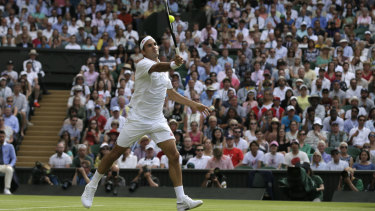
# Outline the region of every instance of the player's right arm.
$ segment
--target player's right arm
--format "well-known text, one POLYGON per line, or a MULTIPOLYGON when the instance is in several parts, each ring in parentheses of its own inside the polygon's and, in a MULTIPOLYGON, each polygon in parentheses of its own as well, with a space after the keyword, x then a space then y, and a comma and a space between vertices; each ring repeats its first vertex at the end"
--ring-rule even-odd
POLYGON ((148 73, 150 74, 154 72, 166 72, 172 69, 172 68, 175 69, 183 64, 184 60, 179 56, 177 55, 173 61, 171 62, 159 62, 155 64, 149 69, 148 73), (174 65, 170 65, 173 63, 174 63, 174 65))

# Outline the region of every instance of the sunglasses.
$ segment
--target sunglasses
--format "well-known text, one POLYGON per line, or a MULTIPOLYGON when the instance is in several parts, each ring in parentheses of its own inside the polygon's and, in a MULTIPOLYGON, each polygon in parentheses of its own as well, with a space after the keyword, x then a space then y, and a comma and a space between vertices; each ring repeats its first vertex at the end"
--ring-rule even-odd
POLYGON ((363 146, 364 149, 371 148, 370 146, 363 146))
POLYGON ((258 123, 250 123, 250 125, 256 125, 258 123))
POLYGON ((340 146, 340 148, 349 148, 346 146, 340 146))
POLYGON ((202 149, 196 149, 196 151, 205 151, 202 149))

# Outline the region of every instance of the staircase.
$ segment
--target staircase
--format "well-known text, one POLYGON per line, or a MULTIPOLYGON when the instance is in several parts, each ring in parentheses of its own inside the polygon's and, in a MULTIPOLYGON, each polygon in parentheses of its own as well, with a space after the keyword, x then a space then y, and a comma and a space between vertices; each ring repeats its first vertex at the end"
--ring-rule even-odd
POLYGON ((34 125, 28 127, 19 150, 17 153, 17 158, 16 167, 32 167, 35 165, 35 161, 39 161, 44 163, 48 163, 50 155, 54 154, 57 143, 59 139, 58 134, 63 124, 63 121, 66 115, 67 107, 67 101, 69 97, 69 90, 50 90, 51 94, 49 95, 44 95, 42 101, 40 102, 41 108, 35 108, 34 116, 32 116, 31 121, 34 125))

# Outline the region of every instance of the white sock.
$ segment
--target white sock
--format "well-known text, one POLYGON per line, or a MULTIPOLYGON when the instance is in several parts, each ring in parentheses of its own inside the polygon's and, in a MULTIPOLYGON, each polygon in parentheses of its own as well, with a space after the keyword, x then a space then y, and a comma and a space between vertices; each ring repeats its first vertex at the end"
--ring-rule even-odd
POLYGON ((89 184, 91 185, 89 186, 97 187, 99 182, 104 175, 105 174, 100 174, 96 169, 96 171, 91 180, 89 184))
POLYGON ((181 202, 184 196, 185 196, 183 186, 176 186, 178 187, 174 187, 175 193, 176 193, 177 201, 177 202, 181 202))

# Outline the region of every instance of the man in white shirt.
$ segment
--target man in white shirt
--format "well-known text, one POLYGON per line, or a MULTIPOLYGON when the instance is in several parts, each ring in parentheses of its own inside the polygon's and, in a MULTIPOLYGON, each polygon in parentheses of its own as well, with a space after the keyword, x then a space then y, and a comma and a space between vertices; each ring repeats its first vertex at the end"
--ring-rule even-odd
POLYGON ((73 35, 71 36, 70 37, 70 41, 65 47, 65 49, 70 50, 81 50, 80 44, 79 46, 76 42, 76 37, 77 36, 73 35))
MULTIPOLYGON (((367 112, 365 108, 364 107, 360 107, 359 104, 359 100, 357 96, 353 96, 350 100, 350 104, 352 108, 355 107, 357 107, 359 110, 358 116, 363 115, 363 116, 367 116, 367 112)), ((351 110, 347 110, 345 114, 345 119, 351 119, 351 114, 352 114, 351 110)))
POLYGON ((281 37, 277 38, 277 44, 275 50, 276 54, 275 55, 277 59, 279 59, 283 58, 287 56, 288 49, 286 47, 282 46, 282 44, 283 42, 281 37))
POLYGON ((361 115, 359 116, 358 117, 358 127, 355 127, 350 130, 349 135, 349 141, 348 143, 358 148, 362 148, 363 144, 368 143, 370 143, 368 137, 368 136, 371 131, 369 128, 364 127, 366 119, 366 117, 362 115, 361 115))
POLYGON ((29 55, 30 59, 24 61, 23 64, 23 69, 26 70, 26 64, 30 61, 32 65, 31 70, 37 74, 38 76, 38 82, 41 87, 42 91, 43 89, 43 94, 50 94, 47 89, 42 79, 45 75, 45 72, 43 71, 41 62, 39 62, 36 58, 38 55, 37 51, 35 49, 31 49, 29 53, 29 55))
POLYGON ((208 161, 211 157, 203 155, 204 150, 204 146, 202 145, 197 145, 195 151, 196 152, 196 156, 192 158, 190 158, 187 162, 187 166, 188 168, 201 169, 205 169, 206 166, 208 161))
POLYGON ((263 30, 265 26, 265 19, 259 16, 259 10, 255 10, 254 15, 254 16, 251 20, 249 24, 249 28, 251 29, 255 27, 253 27, 256 23, 258 26, 259 30, 263 30))
POLYGON ((348 101, 349 102, 350 99, 355 96, 360 96, 360 92, 362 88, 361 86, 357 86, 357 80, 354 78, 353 77, 350 81, 350 86, 346 92, 346 103, 344 103, 345 105, 348 101))
POLYGON ((278 80, 278 87, 275 88, 273 92, 273 96, 281 97, 280 98, 280 99, 282 102, 285 98, 285 94, 287 90, 291 89, 290 87, 286 86, 286 81, 285 77, 281 76, 280 76, 278 80))
POLYGON ((65 146, 64 142, 59 142, 57 145, 56 149, 56 153, 52 155, 49 159, 49 164, 51 167, 52 168, 70 168, 71 163, 72 165, 72 160, 69 155, 64 152, 65 146))
POLYGON ((340 159, 340 155, 338 150, 337 149, 333 149, 331 152, 331 155, 332 159, 326 166, 327 170, 334 171, 342 171, 346 168, 350 166, 349 165, 347 161, 344 161, 340 159))
POLYGON ((338 116, 337 110, 335 109, 331 109, 330 112, 330 116, 324 118, 323 123, 323 131, 331 132, 331 124, 334 120, 339 126, 339 130, 342 131, 343 131, 344 127, 344 120, 338 116))
POLYGON ((111 125, 112 121, 117 120, 119 123, 119 128, 117 129, 121 130, 124 126, 126 120, 125 117, 121 116, 119 110, 120 112, 120 110, 119 106, 115 106, 111 109, 112 111, 112 117, 111 117, 108 119, 104 128, 105 130, 109 130, 111 129, 111 125))
POLYGON ((248 149, 248 142, 241 137, 242 135, 242 131, 240 127, 235 127, 233 131, 233 137, 234 141, 233 145, 234 147, 239 149, 243 151, 243 154, 246 154, 248 149))
POLYGON ((131 50, 137 45, 139 38, 138 32, 132 29, 132 24, 128 24, 126 30, 125 32, 124 30, 124 35, 126 39, 128 42, 127 41, 128 46, 128 50, 131 50))
POLYGON ((40 88, 38 81, 38 75, 30 69, 32 69, 32 64, 31 62, 27 62, 26 69, 20 73, 20 77, 22 78, 22 77, 26 76, 26 78, 28 82, 31 86, 33 90, 34 94, 34 106, 36 107, 40 107, 38 100, 39 96, 40 88))
POLYGON ((306 153, 302 151, 299 150, 299 141, 297 140, 293 140, 291 143, 291 152, 287 153, 284 158, 284 164, 288 166, 293 166, 297 163, 293 163, 299 161, 300 163, 304 163, 305 162, 310 163, 310 162, 306 153), (297 158, 299 159, 296 159, 297 158))

